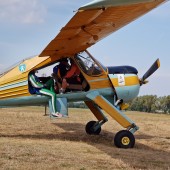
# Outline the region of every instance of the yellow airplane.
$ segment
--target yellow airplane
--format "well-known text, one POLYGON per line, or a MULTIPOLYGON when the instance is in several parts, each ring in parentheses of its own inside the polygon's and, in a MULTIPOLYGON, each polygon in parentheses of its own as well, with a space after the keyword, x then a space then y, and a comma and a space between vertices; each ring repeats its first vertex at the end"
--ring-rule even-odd
MULTIPOLYGON (((135 139, 134 134, 139 128, 135 123, 125 115, 123 111, 129 107, 127 103, 133 99, 138 95, 140 88, 143 84, 147 83, 146 79, 159 68, 160 64, 158 59, 154 63, 141 79, 137 76, 138 72, 136 68, 129 66, 109 67, 105 67, 88 52, 87 49, 102 39, 138 18, 166 1, 167 0, 95 0, 79 8, 73 17, 60 32, 47 46, 39 55, 23 60, 10 68, 0 73, 0 108, 24 106, 45 106, 49 104, 50 111, 52 112, 52 98, 41 93, 33 93, 32 91, 34 88, 30 82, 29 76, 32 71, 39 71, 56 65, 64 59, 67 59, 69 64, 70 61, 77 65, 80 72, 81 78, 81 83, 77 84, 76 82, 69 85, 67 91, 63 93, 56 92, 56 103, 58 112, 68 115, 67 106, 67 102, 84 101, 96 118, 98 120, 88 122, 85 128, 87 134, 94 135, 98 135, 101 130, 101 126, 108 120, 103 111, 103 110, 119 123, 125 129, 120 131, 115 135, 114 140, 116 147, 123 148, 133 148, 135 144, 135 139)), ((38 77, 43 82, 49 79, 49 77, 38 77)))

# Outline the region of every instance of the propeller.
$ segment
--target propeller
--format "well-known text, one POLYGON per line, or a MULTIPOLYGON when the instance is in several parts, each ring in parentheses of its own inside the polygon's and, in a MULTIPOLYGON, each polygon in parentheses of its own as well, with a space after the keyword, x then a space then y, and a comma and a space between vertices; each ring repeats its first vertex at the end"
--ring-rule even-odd
POLYGON ((160 67, 160 62, 158 58, 153 64, 143 76, 140 80, 140 85, 142 85, 148 83, 148 81, 146 79, 151 75, 160 67))

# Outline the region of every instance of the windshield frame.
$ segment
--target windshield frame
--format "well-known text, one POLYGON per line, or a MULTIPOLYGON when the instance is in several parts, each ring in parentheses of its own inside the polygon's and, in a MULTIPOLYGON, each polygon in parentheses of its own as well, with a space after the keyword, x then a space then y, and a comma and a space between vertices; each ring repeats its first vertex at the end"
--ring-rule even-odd
POLYGON ((97 60, 86 50, 80 53, 77 53, 74 57, 75 60, 78 65, 83 72, 84 73, 89 76, 92 77, 98 77, 102 75, 107 72, 107 68, 105 67, 97 60), (94 65, 93 67, 95 70, 95 71, 92 71, 92 73, 88 73, 89 70, 85 69, 88 68, 84 63, 84 61, 83 63, 81 59, 81 65, 77 58, 79 56, 85 59, 83 55, 80 54, 82 53, 86 53, 86 55, 90 58, 94 65), (96 70, 98 72, 99 73, 95 73, 96 70))

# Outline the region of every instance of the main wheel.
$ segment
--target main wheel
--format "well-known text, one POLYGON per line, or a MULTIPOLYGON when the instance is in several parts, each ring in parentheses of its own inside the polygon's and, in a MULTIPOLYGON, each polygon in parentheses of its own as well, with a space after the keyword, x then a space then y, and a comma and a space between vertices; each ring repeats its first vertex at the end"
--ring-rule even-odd
POLYGON ((95 131, 94 127, 96 123, 96 121, 91 121, 87 123, 85 129, 87 134, 92 135, 99 135, 101 131, 101 127, 100 127, 96 130, 95 131))
POLYGON ((135 144, 135 140, 134 136, 131 132, 126 130, 121 130, 123 131, 119 131, 115 136, 114 141, 115 146, 119 148, 125 148, 125 149, 129 148, 133 148, 135 144))

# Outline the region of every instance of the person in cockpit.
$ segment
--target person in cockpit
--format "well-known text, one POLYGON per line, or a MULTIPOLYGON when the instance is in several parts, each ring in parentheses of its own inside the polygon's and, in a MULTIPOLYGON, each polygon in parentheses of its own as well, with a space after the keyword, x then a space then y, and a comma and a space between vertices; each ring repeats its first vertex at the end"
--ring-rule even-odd
POLYGON ((64 116, 61 113, 57 112, 56 101, 56 94, 54 90, 54 82, 53 78, 49 79, 46 83, 42 83, 39 78, 35 75, 35 71, 32 71, 29 75, 29 81, 31 84, 33 88, 32 89, 32 93, 38 94, 42 94, 46 96, 50 96, 52 101, 52 115, 53 117, 57 117, 60 118, 64 116))

